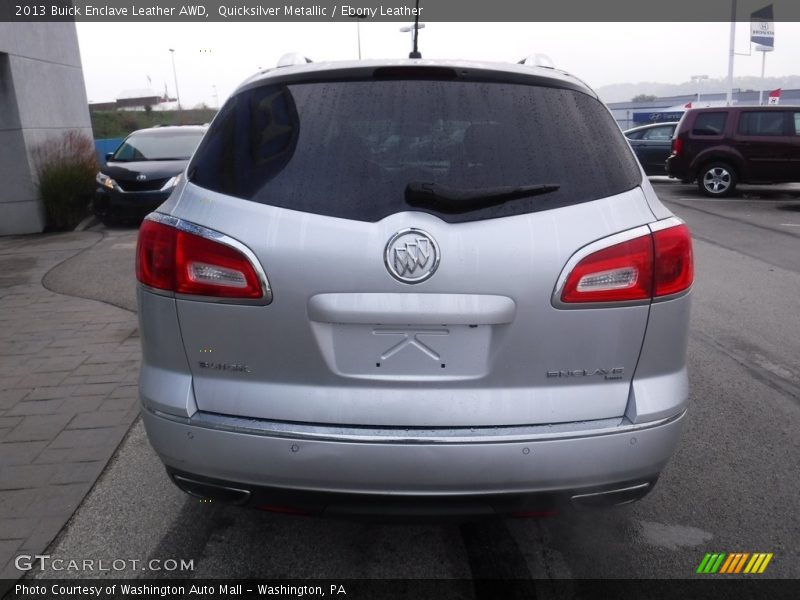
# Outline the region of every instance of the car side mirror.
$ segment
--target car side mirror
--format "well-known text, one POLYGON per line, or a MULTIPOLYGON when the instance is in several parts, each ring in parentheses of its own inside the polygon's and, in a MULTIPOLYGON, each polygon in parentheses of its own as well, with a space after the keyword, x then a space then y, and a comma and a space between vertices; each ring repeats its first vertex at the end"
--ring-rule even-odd
POLYGON ((113 152, 109 152, 105 154, 105 161, 107 162, 113 157, 114 153, 113 152))

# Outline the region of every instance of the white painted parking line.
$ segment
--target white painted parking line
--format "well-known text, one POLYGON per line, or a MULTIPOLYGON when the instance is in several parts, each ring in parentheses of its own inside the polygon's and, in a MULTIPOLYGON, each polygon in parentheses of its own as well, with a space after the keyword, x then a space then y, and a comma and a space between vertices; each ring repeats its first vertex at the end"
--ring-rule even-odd
POLYGON ((800 198, 800 197, 791 199, 775 199, 771 198, 755 197, 748 199, 726 199, 710 198, 688 197, 681 197, 673 199, 667 198, 662 198, 662 201, 680 201, 698 203, 744 203, 751 204, 755 203, 764 204, 768 203, 779 204, 783 204, 796 203, 800 198))
POLYGON ((782 223, 779 225, 783 226, 792 227, 800 227, 800 224, 792 223, 782 223))

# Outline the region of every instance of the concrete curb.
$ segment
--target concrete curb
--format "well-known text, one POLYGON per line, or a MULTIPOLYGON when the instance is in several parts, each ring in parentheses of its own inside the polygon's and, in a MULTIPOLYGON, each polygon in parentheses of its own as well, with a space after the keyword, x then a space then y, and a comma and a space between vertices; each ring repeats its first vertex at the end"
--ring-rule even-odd
POLYGON ((90 215, 84 219, 75 227, 74 232, 81 232, 83 231, 100 223, 94 215, 90 215))

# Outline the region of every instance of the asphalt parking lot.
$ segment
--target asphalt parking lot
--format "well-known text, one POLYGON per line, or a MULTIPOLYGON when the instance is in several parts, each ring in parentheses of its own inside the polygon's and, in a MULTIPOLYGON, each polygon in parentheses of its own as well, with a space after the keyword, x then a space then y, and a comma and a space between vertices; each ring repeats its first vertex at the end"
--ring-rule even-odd
MULTIPOLYGON (((687 426, 681 446, 653 492, 641 502, 616 509, 536 519, 513 519, 464 524, 385 525, 343 522, 257 512, 201 502, 184 495, 171 484, 148 443, 140 422, 135 423, 103 475, 47 554, 66 559, 193 559, 192 572, 144 572, 132 567, 102 577, 420 578, 691 578, 706 552, 774 552, 768 577, 800 578, 800 331, 800 186, 747 187, 735 198, 720 200, 702 198, 694 187, 655 177, 652 182, 662 200, 691 227, 695 241, 696 271, 689 353, 691 396, 687 426)), ((133 257, 136 230, 111 229, 90 249, 52 269, 43 282, 52 290, 76 296, 94 298, 134 311, 133 257)), ((84 577, 92 573, 45 570, 34 573, 36 577, 84 577)))

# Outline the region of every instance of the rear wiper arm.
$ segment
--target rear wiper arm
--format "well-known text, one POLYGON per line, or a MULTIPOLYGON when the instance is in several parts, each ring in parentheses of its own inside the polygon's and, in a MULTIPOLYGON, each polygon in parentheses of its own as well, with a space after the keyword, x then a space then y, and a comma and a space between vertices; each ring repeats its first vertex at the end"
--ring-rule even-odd
POLYGON ((500 204, 512 200, 550 193, 556 191, 560 188, 559 184, 550 183, 521 186, 507 186, 471 189, 455 188, 435 183, 413 181, 407 184, 405 191, 405 200, 410 206, 435 208, 443 212, 460 213, 500 204))

